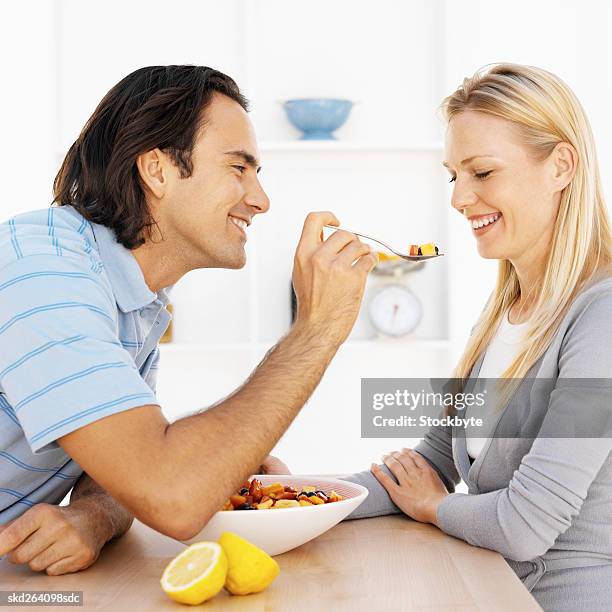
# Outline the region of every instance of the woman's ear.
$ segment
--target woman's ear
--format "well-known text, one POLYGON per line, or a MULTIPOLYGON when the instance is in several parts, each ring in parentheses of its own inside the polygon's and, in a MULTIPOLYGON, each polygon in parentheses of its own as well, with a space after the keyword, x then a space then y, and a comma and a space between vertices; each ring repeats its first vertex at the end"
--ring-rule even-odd
POLYGON ((576 150, 571 144, 565 142, 561 142, 556 145, 551 154, 551 160, 553 163, 553 180, 556 191, 562 191, 570 183, 574 176, 576 171, 578 158, 576 150))
POLYGON ((160 149, 156 148, 140 155, 139 155, 136 161, 137 166, 140 177, 146 189, 152 193, 157 199, 161 199, 166 191, 168 185, 167 164, 167 159, 160 149))

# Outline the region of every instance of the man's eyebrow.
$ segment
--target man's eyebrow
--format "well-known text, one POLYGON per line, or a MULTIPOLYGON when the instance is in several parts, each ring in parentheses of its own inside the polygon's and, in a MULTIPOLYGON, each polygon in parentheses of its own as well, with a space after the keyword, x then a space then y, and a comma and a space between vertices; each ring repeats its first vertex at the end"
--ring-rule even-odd
MULTIPOLYGON (((464 165, 478 158, 491 158, 496 156, 490 155, 476 155, 471 157, 470 157, 463 160, 460 164, 460 165, 464 165)), ((447 168, 449 168, 450 167, 448 163, 444 160, 441 164, 447 168)))
POLYGON ((258 172, 261 170, 261 166, 258 163, 257 159, 252 154, 245 150, 234 150, 230 151, 226 151, 224 155, 232 156, 241 157, 247 165, 253 168, 258 172))

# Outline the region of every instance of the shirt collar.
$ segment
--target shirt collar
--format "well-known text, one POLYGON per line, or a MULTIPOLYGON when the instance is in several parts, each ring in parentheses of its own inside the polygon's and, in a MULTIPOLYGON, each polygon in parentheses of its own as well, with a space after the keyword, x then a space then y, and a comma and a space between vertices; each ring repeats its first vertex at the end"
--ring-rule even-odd
POLYGON ((91 222, 91 225, 101 258, 111 283, 115 296, 116 301, 122 312, 129 312, 139 309, 159 299, 165 307, 169 300, 168 295, 172 286, 160 289, 157 294, 152 291, 146 283, 141 269, 132 252, 117 241, 115 231, 102 225, 91 222))

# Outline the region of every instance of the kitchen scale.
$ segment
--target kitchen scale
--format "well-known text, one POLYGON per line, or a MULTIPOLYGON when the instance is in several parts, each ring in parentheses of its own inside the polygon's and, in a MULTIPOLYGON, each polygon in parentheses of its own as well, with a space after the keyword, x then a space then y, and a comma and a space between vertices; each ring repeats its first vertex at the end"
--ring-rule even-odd
POLYGON ((380 262, 371 273, 373 282, 369 288, 365 305, 366 314, 375 332, 380 335, 397 338, 406 336, 413 332, 421 321, 423 314, 423 305, 415 293, 409 289, 404 280, 406 274, 422 268, 425 262, 415 262, 392 258, 380 262))

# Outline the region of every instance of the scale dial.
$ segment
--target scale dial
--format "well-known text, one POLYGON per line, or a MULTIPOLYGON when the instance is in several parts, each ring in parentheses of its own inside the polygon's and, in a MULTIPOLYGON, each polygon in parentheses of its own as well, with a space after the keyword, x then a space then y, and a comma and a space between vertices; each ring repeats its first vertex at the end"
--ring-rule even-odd
POLYGON ((391 336, 398 337, 406 335, 414 330, 422 318, 422 305, 416 295, 406 287, 402 285, 393 284, 382 286, 370 300, 368 309, 371 322, 378 332, 391 336))

